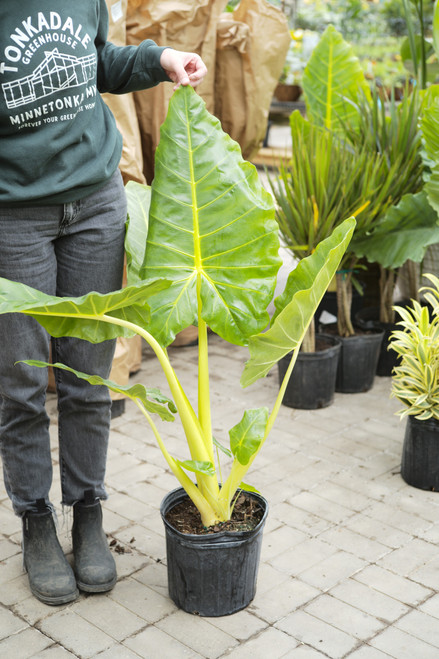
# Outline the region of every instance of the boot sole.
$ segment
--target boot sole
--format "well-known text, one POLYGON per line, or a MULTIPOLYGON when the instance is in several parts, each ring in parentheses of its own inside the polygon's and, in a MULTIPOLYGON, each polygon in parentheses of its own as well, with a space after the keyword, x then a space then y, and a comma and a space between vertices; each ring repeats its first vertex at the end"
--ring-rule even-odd
POLYGON ((44 595, 30 586, 30 589, 32 593, 37 599, 45 604, 52 606, 56 606, 66 604, 76 600, 79 596, 79 590, 76 589, 75 591, 69 594, 60 596, 50 596, 44 595))
POLYGON ((117 581, 117 576, 109 582, 102 584, 88 584, 78 581, 77 580, 77 585, 80 590, 84 592, 93 593, 99 593, 106 592, 112 589, 115 585, 117 581))

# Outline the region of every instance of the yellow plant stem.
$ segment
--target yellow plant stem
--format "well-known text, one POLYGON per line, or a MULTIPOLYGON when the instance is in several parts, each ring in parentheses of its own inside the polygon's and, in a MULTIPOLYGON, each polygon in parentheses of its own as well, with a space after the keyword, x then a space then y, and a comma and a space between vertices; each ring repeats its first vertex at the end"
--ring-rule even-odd
MULTIPOLYGON (((190 127, 190 119, 186 105, 187 119, 187 136, 189 160, 193 221, 194 255, 197 274, 197 291, 199 334, 199 343, 198 347, 199 353, 198 411, 201 430, 200 436, 204 445, 204 449, 208 456, 209 461, 214 465, 210 410, 208 364, 207 353, 207 328, 201 317, 201 287, 202 257, 200 245, 200 232, 197 195, 197 187, 194 162, 194 153, 192 147, 192 137, 190 127)), ((197 480, 200 488, 209 499, 213 498, 218 499, 219 488, 216 478, 201 475, 197 475, 197 480)), ((190 444, 190 437, 186 435, 190 444)))
POLYGON ((219 498, 223 505, 227 505, 230 509, 232 499, 257 455, 258 455, 271 431, 280 409, 287 385, 296 362, 300 347, 300 342, 294 349, 290 362, 281 385, 272 411, 268 419, 263 438, 258 448, 251 457, 246 465, 241 464, 235 457, 230 474, 222 487, 219 498))
POLYGON ((208 340, 207 325, 199 316, 198 339, 198 415, 203 434, 206 449, 209 453, 211 462, 214 463, 214 456, 212 436, 211 406, 210 401, 210 388, 208 362, 208 340))
MULTIPOLYGON (((206 447, 201 427, 193 409, 183 390, 179 381, 171 365, 167 354, 153 336, 141 327, 129 322, 109 316, 105 315, 98 317, 106 322, 122 326, 135 332, 144 338, 154 351, 164 372, 172 394, 184 429, 192 459, 205 462, 212 462, 210 454, 206 447)), ((201 493, 213 504, 217 500, 219 487, 215 477, 197 473, 197 480, 201 493)))
POLYGON ((170 468, 200 513, 203 525, 207 527, 215 524, 218 520, 218 516, 193 482, 179 465, 173 457, 169 454, 157 428, 150 415, 139 400, 134 399, 135 403, 147 420, 153 432, 160 449, 163 453, 164 457, 170 468))

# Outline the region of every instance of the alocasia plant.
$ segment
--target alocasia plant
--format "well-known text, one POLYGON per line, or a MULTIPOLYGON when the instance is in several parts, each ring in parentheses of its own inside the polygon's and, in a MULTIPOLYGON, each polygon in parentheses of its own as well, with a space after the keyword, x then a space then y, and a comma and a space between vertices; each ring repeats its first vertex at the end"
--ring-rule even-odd
POLYGON ((139 334, 153 349, 165 374, 172 398, 138 384, 123 387, 92 375, 75 373, 93 384, 104 384, 132 399, 146 418, 170 468, 197 507, 205 526, 229 519, 237 488, 249 489, 243 479, 271 430, 304 334, 352 236, 355 220, 349 217, 290 274, 285 291, 277 303, 277 313, 268 330, 269 318, 267 307, 273 296, 277 272, 280 265, 278 232, 271 195, 261 185, 256 169, 243 160, 238 146, 221 129, 219 122, 207 112, 203 101, 190 87, 178 89, 172 98, 167 118, 162 127, 151 194, 147 187, 132 182, 127 185, 129 220, 126 241, 128 268, 128 287, 105 296, 95 293, 74 299, 52 297, 20 284, 0 278, 0 313, 17 312, 32 315, 55 336, 74 336, 96 342, 122 335, 139 334), (208 326, 224 340, 234 344, 250 346, 250 356, 242 377, 242 385, 246 386, 265 374, 282 357, 292 351, 291 364, 271 412, 266 408, 246 410, 238 424, 230 430, 230 450, 222 447, 212 434, 208 357, 208 326), (177 332, 192 324, 198 325, 198 405, 193 405, 173 369, 166 350, 177 332), (170 455, 151 414, 158 413, 163 420, 172 420, 176 411, 181 421, 190 455, 179 458, 170 455), (234 458, 229 473, 220 486, 215 458, 216 448, 221 448, 234 458), (188 472, 195 474, 196 485, 189 476, 188 472))

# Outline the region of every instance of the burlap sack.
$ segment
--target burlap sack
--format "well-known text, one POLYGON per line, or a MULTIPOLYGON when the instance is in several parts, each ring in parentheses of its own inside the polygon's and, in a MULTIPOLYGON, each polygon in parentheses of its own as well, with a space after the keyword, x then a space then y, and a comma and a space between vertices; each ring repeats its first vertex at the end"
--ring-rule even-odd
MULTIPOLYGON (((160 45, 166 45, 180 50, 200 53, 208 69, 209 73, 197 90, 205 101, 208 109, 213 113, 214 107, 214 80, 216 49, 216 27, 219 16, 227 4, 227 0, 201 0, 197 2, 185 2, 173 0, 128 0, 127 21, 127 43, 137 45, 143 40, 150 38, 160 45)), ((144 167, 143 171, 149 184, 152 180, 154 171, 154 153, 159 140, 159 130, 166 116, 169 100, 173 92, 173 83, 163 83, 152 89, 134 93, 140 132, 144 167)))
POLYGON ((217 28, 217 49, 215 83, 215 114, 221 121, 223 128, 240 144, 244 158, 248 159, 260 149, 266 134, 270 104, 283 67, 291 39, 287 19, 283 13, 265 0, 242 0, 233 13, 226 13, 221 16, 217 28))

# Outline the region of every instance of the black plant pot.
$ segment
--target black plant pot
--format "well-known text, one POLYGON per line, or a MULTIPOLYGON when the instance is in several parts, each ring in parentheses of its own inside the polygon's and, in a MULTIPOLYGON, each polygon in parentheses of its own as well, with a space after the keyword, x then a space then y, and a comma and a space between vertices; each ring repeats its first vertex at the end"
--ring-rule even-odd
POLYGON ((405 482, 419 489, 435 491, 439 491, 439 421, 432 419, 422 421, 410 416, 407 420, 403 447, 401 469, 401 475, 405 482))
POLYGON ((268 503, 261 495, 254 493, 245 493, 257 500, 263 511, 263 517, 255 528, 250 531, 232 532, 228 531, 204 535, 184 534, 176 530, 166 519, 166 514, 176 505, 188 497, 181 487, 167 494, 161 503, 160 512, 165 526, 167 555, 168 587, 170 597, 178 607, 189 613, 214 617, 232 614, 246 607, 255 596, 257 575, 259 564, 263 529, 268 512, 268 503))
MULTIPOLYGON (((376 375, 383 377, 391 376, 394 367, 397 366, 400 360, 396 352, 388 349, 390 336, 398 327, 396 323, 386 323, 379 321, 379 307, 367 307, 358 311, 355 315, 355 325, 364 330, 370 330, 383 331, 383 338, 380 350, 377 366, 376 375)), ((395 303, 400 306, 406 306, 409 301, 402 301, 395 303)))
POLYGON ((372 387, 376 372, 377 365, 383 337, 383 331, 370 331, 367 333, 363 333, 348 337, 338 337, 342 343, 338 366, 335 391, 342 393, 359 393, 368 391, 372 387))
MULTIPOLYGON (((313 353, 299 352, 296 363, 286 389, 282 403, 289 407, 300 409, 318 409, 326 407, 332 404, 334 398, 337 369, 341 345, 340 341, 337 337, 319 335, 315 336, 317 342, 324 341, 327 347, 313 353)), ((283 358, 278 362, 279 383, 282 382, 291 360, 291 353, 283 358)))

